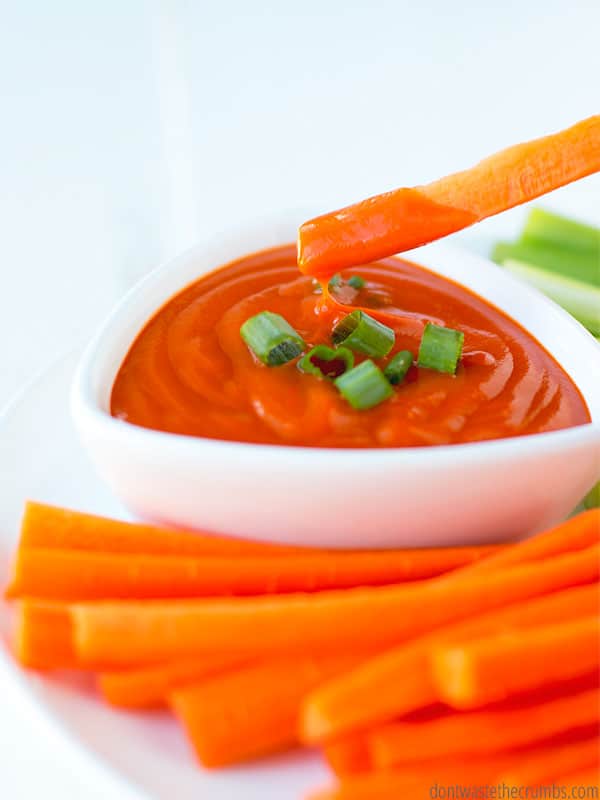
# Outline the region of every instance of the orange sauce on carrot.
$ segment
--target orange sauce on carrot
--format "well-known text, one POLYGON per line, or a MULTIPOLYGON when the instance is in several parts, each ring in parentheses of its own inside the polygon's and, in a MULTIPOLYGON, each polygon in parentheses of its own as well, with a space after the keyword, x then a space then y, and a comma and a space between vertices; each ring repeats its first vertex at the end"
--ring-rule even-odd
POLYGON ((425 446, 495 439, 566 428, 591 421, 588 409, 576 385, 541 345, 516 322, 468 290, 417 265, 394 258, 362 266, 345 275, 360 274, 367 284, 358 291, 344 284, 329 297, 312 278, 298 274, 295 246, 286 246, 253 254, 227 265, 193 283, 165 304, 138 335, 118 372, 111 396, 112 415, 142 427, 189 435, 245 442, 345 448, 425 446), (399 350, 411 350, 415 357, 426 321, 462 330, 465 335, 463 354, 455 377, 413 366, 392 398, 365 412, 352 409, 331 382, 299 372, 296 361, 277 367, 265 367, 253 356, 240 336, 240 326, 250 317, 266 309, 280 314, 301 334, 308 346, 331 343, 331 329, 341 317, 359 307, 395 330, 396 340, 390 357, 399 350))

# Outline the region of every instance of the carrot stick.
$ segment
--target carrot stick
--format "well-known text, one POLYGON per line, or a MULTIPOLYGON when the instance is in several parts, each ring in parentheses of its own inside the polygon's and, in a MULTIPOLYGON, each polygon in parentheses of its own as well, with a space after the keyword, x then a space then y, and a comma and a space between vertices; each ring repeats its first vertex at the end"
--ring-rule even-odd
POLYGON ((600 754, 597 735, 591 737, 557 746, 549 749, 544 747, 528 752, 518 751, 519 757, 514 759, 514 763, 503 770, 498 776, 497 783, 503 783, 509 786, 537 786, 558 778, 562 775, 589 768, 598 768, 600 760, 600 754))
POLYGON ((30 501, 25 506, 21 529, 19 548, 68 549, 145 555, 202 556, 211 554, 218 555, 237 556, 251 554, 265 556, 272 555, 294 555, 310 552, 307 548, 271 545, 193 531, 174 530, 145 524, 121 521, 30 501))
POLYGON ((400 800, 404 798, 411 800, 424 800, 436 796, 433 790, 436 784, 444 787, 457 785, 472 786, 477 784, 492 783, 499 768, 503 768, 516 760, 514 756, 503 755, 483 760, 470 758, 468 760, 459 758, 430 760, 417 763, 404 765, 401 770, 384 770, 344 776, 337 785, 310 795, 309 800, 400 800))
POLYGON ((472 168, 413 189, 403 188, 382 194, 305 222, 299 229, 298 262, 303 272, 325 278, 342 269, 366 263, 414 248, 452 233, 490 216, 531 200, 557 188, 600 170, 600 114, 584 120, 561 132, 510 147, 487 158, 472 168))
MULTIPOLYGON (((346 776, 335 786, 310 795, 310 800, 399 800, 403 798, 429 798, 436 795, 432 792, 435 786, 460 786, 469 787, 477 785, 499 785, 523 787, 535 787, 548 782, 567 772, 592 768, 598 763, 598 743, 595 737, 564 744, 546 744, 475 758, 471 755, 424 761, 406 764, 399 768, 346 776)), ((578 785, 587 785, 584 780, 578 785)), ((557 784, 565 781, 554 780, 557 784)))
POLYGON ((162 708, 167 702, 167 696, 174 689, 197 683, 202 680, 240 666, 246 662, 230 656, 203 659, 197 659, 122 671, 101 673, 98 677, 98 688, 105 701, 116 707, 140 710, 162 708))
POLYGON ((297 742, 298 714, 302 698, 309 689, 324 679, 356 662, 352 657, 336 656, 329 658, 287 658, 256 664, 227 673, 194 686, 178 689, 171 693, 170 700, 173 709, 181 721, 200 762, 207 767, 217 767, 235 763, 291 747, 297 742))
POLYGON ((386 721, 437 702, 440 697, 429 666, 431 650, 436 644, 447 642, 454 643, 468 641, 488 632, 506 629, 524 630, 553 621, 558 622, 596 613, 600 603, 600 588, 597 583, 568 589, 533 599, 526 603, 520 602, 455 623, 374 657, 347 674, 342 675, 311 693, 306 700, 302 721, 303 740, 312 743, 330 739, 360 728, 386 721))
MULTIPOLYGON (((431 646, 443 636, 443 641, 460 642, 503 627, 522 628, 567 620, 596 613, 600 600, 597 586, 573 588, 523 604, 519 600, 506 598, 507 608, 483 615, 486 609, 474 604, 478 611, 474 617, 461 623, 375 657, 347 676, 342 676, 328 686, 320 688, 308 699, 303 717, 303 736, 307 742, 317 742, 371 724, 384 721, 435 702, 438 698, 429 670, 429 654, 431 646)), ((579 515, 565 524, 490 557, 487 563, 513 569, 521 562, 563 555, 568 543, 577 548, 585 546, 596 539, 599 513, 579 515), (506 563, 506 555, 510 555, 510 563, 506 563)), ((480 577, 479 565, 470 565, 454 578, 480 577)))
POLYGON ((437 703, 437 694, 429 668, 430 635, 424 641, 420 639, 386 651, 359 665, 354 669, 318 687, 307 696, 303 705, 301 720, 301 740, 308 744, 324 743, 341 736, 351 736, 362 728, 398 717, 404 714, 437 703))
POLYGON ((595 615, 521 631, 500 631, 460 646, 444 645, 434 648, 431 657, 433 676, 439 698, 454 708, 463 709, 475 708, 525 691, 583 675, 600 665, 600 620, 595 609, 595 615))
POLYGON ((597 579, 600 567, 600 545, 558 557, 546 563, 519 566, 489 575, 454 574, 402 586, 362 588, 303 595, 180 601, 161 601, 79 604, 72 605, 77 652, 83 660, 165 661, 209 653, 233 653, 250 657, 277 653, 375 650, 390 646, 470 615, 475 608, 483 611, 573 585, 586 583, 597 579))
POLYGON ((73 601, 138 598, 178 598, 223 595, 247 595, 281 593, 397 583, 435 576, 464 565, 498 551, 497 548, 475 547, 363 552, 327 552, 304 555, 260 557, 252 555, 242 558, 208 555, 200 558, 133 554, 118 554, 25 547, 19 550, 14 566, 12 582, 7 592, 8 598, 27 596, 54 600, 73 601))
POLYGON ((565 796, 580 797, 598 797, 600 788, 600 770, 597 765, 575 771, 564 776, 554 783, 565 787, 569 787, 571 794, 565 796), (587 795, 580 794, 582 786, 587 791, 587 795), (589 792, 595 790, 594 794, 589 792))
POLYGON ((369 771, 372 766, 368 744, 365 736, 361 734, 355 734, 327 743, 323 749, 323 755, 326 761, 337 776, 345 776, 369 771))
POLYGON ((42 670, 63 668, 67 669, 79 667, 79 662, 73 645, 72 624, 68 610, 64 605, 45 602, 35 602, 25 600, 17 605, 14 645, 14 655, 23 666, 42 670))
POLYGON ((429 720, 396 722, 373 731, 369 737, 372 759, 376 768, 386 769, 403 763, 462 754, 482 755, 524 746, 560 733, 598 722, 600 718, 600 689, 592 688, 570 695, 555 697, 537 704, 524 707, 497 708, 459 713, 452 713, 429 720))
POLYGON ((69 606, 51 601, 25 599, 16 603, 13 637, 13 651, 16 659, 25 667, 41 670, 67 669, 105 670, 121 667, 139 666, 148 662, 140 662, 121 656, 116 664, 110 659, 88 660, 83 664, 76 651, 73 636, 74 630, 69 606))
POLYGON ((13 637, 13 653, 21 665, 33 669, 43 670, 64 669, 88 669, 105 668, 112 665, 108 662, 89 662, 83 666, 75 650, 73 639, 73 626, 68 607, 64 604, 26 599, 16 604, 13 637))
POLYGON ((534 562, 564 553, 582 549, 600 541, 600 508, 596 508, 583 512, 560 524, 537 535, 495 553, 493 558, 485 559, 469 567, 470 571, 487 572, 518 564, 534 562))

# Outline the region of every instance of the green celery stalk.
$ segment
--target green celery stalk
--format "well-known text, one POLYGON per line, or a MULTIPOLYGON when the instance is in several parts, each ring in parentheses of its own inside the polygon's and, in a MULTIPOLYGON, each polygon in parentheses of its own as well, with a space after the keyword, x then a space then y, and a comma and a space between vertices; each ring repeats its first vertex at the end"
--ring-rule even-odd
POLYGON ((513 274, 520 277, 540 290, 568 311, 586 327, 593 335, 600 336, 600 288, 593 287, 588 284, 545 271, 537 266, 510 259, 504 262, 504 267, 513 274))
POLYGON ((600 507, 600 482, 598 482, 590 491, 586 496, 583 501, 584 507, 588 509, 600 507))
POLYGON ((543 242, 528 241, 515 243, 499 242, 492 251, 492 258, 498 263, 503 264, 506 260, 511 260, 529 264, 562 276, 587 283, 595 287, 600 287, 600 251, 597 255, 590 251, 578 250, 568 250, 564 247, 543 242))
POLYGON ((600 259, 600 228, 578 222, 540 208, 535 208, 530 211, 519 243, 526 244, 536 244, 541 242, 567 249, 596 253, 597 264, 600 259))

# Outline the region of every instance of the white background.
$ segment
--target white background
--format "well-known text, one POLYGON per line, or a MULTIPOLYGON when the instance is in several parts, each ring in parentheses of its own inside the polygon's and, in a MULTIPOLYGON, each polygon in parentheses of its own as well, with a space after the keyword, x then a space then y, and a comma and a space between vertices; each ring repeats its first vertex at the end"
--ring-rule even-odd
MULTIPOLYGON (((0 0, 0 406, 19 385, 65 350, 85 340, 103 314, 138 276, 193 242, 199 235, 226 228, 229 221, 258 216, 281 207, 333 207, 394 186, 422 183, 468 165, 507 144, 551 132, 600 111, 600 4, 595 0, 506 0, 502 3, 460 0, 328 0, 197 0, 105 0, 101 3, 60 0, 0 0)), ((42 735, 11 699, 9 688, 0 686, 0 798, 14 800, 106 798, 106 790, 85 778, 58 743, 42 735)), ((546 204, 600 222, 600 175, 550 197, 546 204)), ((473 245, 520 218, 518 212, 485 224, 466 238, 473 245)))

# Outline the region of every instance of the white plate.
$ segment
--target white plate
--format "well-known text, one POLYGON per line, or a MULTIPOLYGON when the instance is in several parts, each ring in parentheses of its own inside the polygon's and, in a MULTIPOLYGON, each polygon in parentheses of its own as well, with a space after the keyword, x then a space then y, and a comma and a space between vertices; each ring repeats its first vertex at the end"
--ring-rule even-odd
MULTIPOLYGON (((196 764, 179 727, 167 713, 133 714, 108 709, 99 701, 87 680, 66 682, 21 670, 10 660, 3 643, 0 647, 0 682, 11 682, 24 704, 34 705, 44 719, 36 735, 42 735, 44 724, 50 735, 64 737, 76 758, 88 771, 91 783, 95 775, 111 784, 110 797, 153 798, 157 800, 300 800, 307 790, 322 785, 327 779, 326 769, 317 756, 299 752, 265 760, 255 765, 216 772, 203 772, 196 764)), ((68 392, 77 357, 73 354, 57 364, 29 386, 0 419, 0 576, 4 585, 10 555, 16 544, 23 503, 28 498, 119 517, 127 516, 97 478, 78 442, 68 414, 68 392)))

